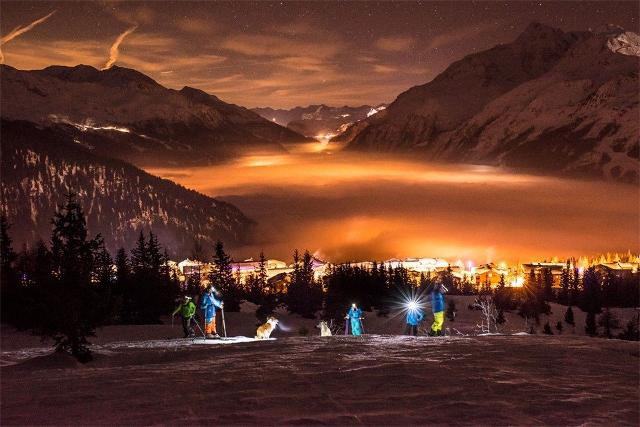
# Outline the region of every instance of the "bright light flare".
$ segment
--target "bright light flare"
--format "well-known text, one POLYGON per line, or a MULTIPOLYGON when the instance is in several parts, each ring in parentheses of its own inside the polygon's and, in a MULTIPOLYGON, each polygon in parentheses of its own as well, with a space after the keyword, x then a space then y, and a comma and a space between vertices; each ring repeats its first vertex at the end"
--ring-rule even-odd
POLYGON ((398 317, 403 317, 410 313, 425 309, 428 305, 423 289, 413 288, 408 289, 398 289, 399 294, 398 295, 395 303, 391 307, 392 314, 389 320, 398 317))

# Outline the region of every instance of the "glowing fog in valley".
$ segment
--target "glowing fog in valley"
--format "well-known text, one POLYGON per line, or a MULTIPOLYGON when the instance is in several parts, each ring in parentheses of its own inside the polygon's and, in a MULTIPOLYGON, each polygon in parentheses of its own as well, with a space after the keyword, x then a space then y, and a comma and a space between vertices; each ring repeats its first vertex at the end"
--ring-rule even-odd
POLYGON ((332 262, 413 257, 443 257, 450 260, 497 261, 515 262, 532 259, 599 254, 609 251, 638 251, 640 230, 637 213, 640 198, 636 186, 519 174, 490 167, 466 165, 434 165, 405 158, 329 151, 326 144, 320 143, 303 148, 289 146, 290 154, 270 155, 248 155, 227 164, 197 168, 149 169, 151 173, 173 180, 187 187, 233 203, 258 223, 256 237, 250 246, 233 249, 235 259, 254 256, 263 248, 268 257, 288 260, 294 248, 307 249, 332 262))

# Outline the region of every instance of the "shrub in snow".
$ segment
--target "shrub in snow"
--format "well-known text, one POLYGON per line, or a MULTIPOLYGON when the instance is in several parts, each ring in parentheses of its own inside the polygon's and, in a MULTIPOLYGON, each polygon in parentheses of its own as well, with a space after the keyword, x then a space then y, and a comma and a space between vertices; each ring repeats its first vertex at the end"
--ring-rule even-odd
POLYGON ((628 321, 624 330, 617 337, 624 340, 640 341, 640 313, 633 318, 628 321))

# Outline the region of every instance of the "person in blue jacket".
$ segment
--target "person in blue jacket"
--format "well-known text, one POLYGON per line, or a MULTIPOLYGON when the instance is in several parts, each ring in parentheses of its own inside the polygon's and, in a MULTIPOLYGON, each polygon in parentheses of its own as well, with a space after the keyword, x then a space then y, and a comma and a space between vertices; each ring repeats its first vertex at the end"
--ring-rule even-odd
POLYGON ((420 308, 418 304, 414 302, 410 302, 407 310, 406 321, 405 335, 409 335, 418 336, 418 327, 419 323, 423 321, 425 317, 424 311, 420 308))
POLYGON ((427 300, 431 300, 432 309, 434 320, 429 333, 430 336, 438 336, 443 335, 442 330, 443 329, 445 305, 444 294, 446 291, 442 284, 436 283, 430 290, 427 300))
POLYGON ((351 333, 355 336, 359 336, 363 333, 362 329, 362 310, 359 309, 355 303, 353 303, 350 309, 344 319, 350 319, 351 329, 351 333))
POLYGON ((216 307, 222 309, 223 305, 222 301, 216 298, 215 289, 211 284, 206 289, 200 301, 200 308, 204 311, 205 330, 206 338, 209 339, 219 338, 216 326, 216 307))

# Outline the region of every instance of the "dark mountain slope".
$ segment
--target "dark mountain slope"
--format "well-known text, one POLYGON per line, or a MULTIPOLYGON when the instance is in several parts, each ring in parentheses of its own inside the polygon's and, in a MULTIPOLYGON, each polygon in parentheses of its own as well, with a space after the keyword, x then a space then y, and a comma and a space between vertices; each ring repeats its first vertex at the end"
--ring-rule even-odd
POLYGON ((1 129, 2 153, 1 169, 2 179, 1 189, 3 208, 12 226, 11 232, 18 248, 24 243, 33 243, 37 238, 50 239, 50 222, 57 205, 61 204, 69 191, 77 193, 85 210, 90 233, 102 233, 109 248, 113 250, 120 246, 131 247, 140 229, 152 229, 172 253, 188 254, 196 240, 212 245, 217 238, 234 245, 249 236, 253 223, 232 205, 208 197, 147 173, 122 161, 101 157, 74 141, 64 131, 39 127, 29 122, 12 122, 3 120, 1 129))

